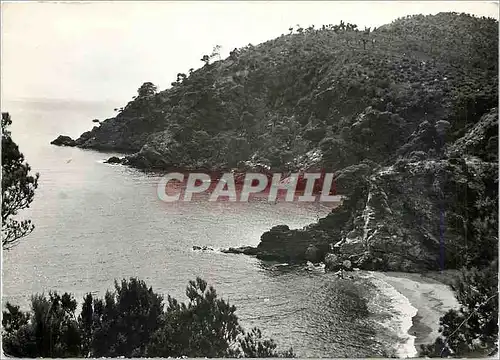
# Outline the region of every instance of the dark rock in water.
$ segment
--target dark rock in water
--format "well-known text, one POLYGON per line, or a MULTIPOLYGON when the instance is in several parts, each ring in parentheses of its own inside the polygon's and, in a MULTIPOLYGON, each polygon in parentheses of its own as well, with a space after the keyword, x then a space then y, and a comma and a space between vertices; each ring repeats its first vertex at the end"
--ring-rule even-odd
POLYGON ((314 238, 305 232, 291 230, 287 225, 279 225, 272 228, 261 236, 261 241, 257 248, 259 252, 258 257, 268 259, 296 262, 300 262, 306 260, 306 250, 312 245, 317 249, 311 248, 308 255, 314 257, 313 261, 322 261, 322 255, 328 250, 328 244, 322 243, 323 239, 319 237, 314 238))
POLYGON ((202 246, 204 247, 198 246, 196 246, 196 245, 192 247, 193 250, 202 251, 214 251, 214 248, 207 246, 202 246))
POLYGON ((306 254, 311 262, 321 262, 326 254, 329 250, 329 245, 332 239, 336 239, 341 234, 335 223, 327 224, 329 232, 323 231, 315 233, 306 228, 298 230, 291 230, 288 226, 284 225, 275 226, 261 236, 261 241, 257 247, 260 253, 266 253, 265 257, 273 256, 276 260, 295 263, 307 261, 306 254))
POLYGON ((107 161, 106 159, 105 163, 114 164, 121 164, 123 160, 115 156, 110 157, 107 161))
POLYGON ((258 252, 256 256, 259 260, 270 261, 279 261, 285 259, 285 257, 281 256, 277 253, 272 253, 262 252, 258 252))
POLYGON ((281 254, 277 252, 263 250, 255 247, 247 246, 244 246, 236 248, 231 248, 225 249, 220 251, 227 254, 242 254, 252 256, 256 256, 258 259, 266 261, 280 261, 285 260, 289 261, 290 258, 281 254))
POLYGON ((49 144, 60 146, 69 146, 71 147, 76 146, 76 142, 72 138, 68 136, 60 135, 54 140, 49 144))
POLYGON ((100 120, 96 119, 93 119, 92 122, 96 123, 100 123, 100 120))
POLYGON ((233 247, 230 248, 221 250, 221 252, 228 254, 238 254, 253 255, 257 255, 258 253, 258 249, 250 246, 242 246, 244 247, 232 248, 233 247))

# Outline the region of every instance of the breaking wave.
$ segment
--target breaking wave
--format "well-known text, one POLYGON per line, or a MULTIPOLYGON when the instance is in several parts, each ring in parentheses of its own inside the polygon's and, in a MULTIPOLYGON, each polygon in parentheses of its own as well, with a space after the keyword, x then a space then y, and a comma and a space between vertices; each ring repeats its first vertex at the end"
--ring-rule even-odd
POLYGON ((415 336, 408 333, 413 324, 412 319, 417 314, 417 310, 404 295, 399 292, 391 285, 382 279, 381 275, 374 272, 368 272, 366 276, 370 278, 371 282, 375 287, 373 296, 368 303, 369 310, 374 316, 378 324, 384 328, 386 340, 395 344, 393 348, 394 353, 397 357, 406 358, 416 357, 418 354, 415 344, 415 336))

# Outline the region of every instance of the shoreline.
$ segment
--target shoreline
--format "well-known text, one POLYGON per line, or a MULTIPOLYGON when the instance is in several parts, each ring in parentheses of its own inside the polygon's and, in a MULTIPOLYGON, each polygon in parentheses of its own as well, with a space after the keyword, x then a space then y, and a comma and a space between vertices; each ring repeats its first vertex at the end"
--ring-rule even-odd
POLYGON ((408 329, 408 334, 414 337, 414 345, 417 352, 417 358, 421 353, 420 346, 426 344, 432 344, 439 335, 439 320, 448 310, 458 308, 459 304, 452 289, 449 285, 454 276, 454 272, 444 273, 436 272, 420 274, 415 273, 389 272, 379 273, 383 276, 383 280, 392 286, 400 293, 409 300, 412 306, 416 308, 417 312, 412 318, 412 326, 408 329))

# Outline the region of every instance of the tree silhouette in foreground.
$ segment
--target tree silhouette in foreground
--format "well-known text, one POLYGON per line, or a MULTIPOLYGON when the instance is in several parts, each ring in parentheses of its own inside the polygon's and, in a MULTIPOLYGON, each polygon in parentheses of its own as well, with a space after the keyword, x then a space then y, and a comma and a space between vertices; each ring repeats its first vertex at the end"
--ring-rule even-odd
POLYGON ((18 306, 13 306, 8 302, 6 306, 7 310, 3 312, 2 324, 3 328, 3 349, 6 354, 17 357, 75 357, 80 356, 81 341, 79 328, 74 315, 78 303, 72 296, 66 293, 62 296, 51 292, 48 297, 41 295, 34 295, 31 300, 31 310, 27 312, 21 312, 18 306))
POLYGON ((31 175, 31 167, 24 161, 24 157, 16 143, 12 139, 11 134, 8 128, 12 123, 9 113, 2 113, 2 120, 1 124, 2 132, 2 246, 4 250, 10 249, 17 244, 19 240, 32 232, 34 227, 30 220, 23 220, 21 221, 14 219, 18 211, 29 207, 33 199, 38 183, 39 174, 31 175))
POLYGON ((76 302, 70 294, 60 296, 56 293, 49 293, 48 299, 43 295, 32 296, 31 311, 25 312, 7 302, 3 316, 3 349, 6 354, 18 357, 177 357, 183 356, 196 357, 294 357, 292 349, 285 352, 279 351, 273 340, 263 339, 261 331, 255 328, 247 334, 242 328, 235 313, 236 307, 223 299, 219 299, 215 290, 199 277, 194 281, 190 281, 186 291, 188 303, 180 303, 169 295, 166 310, 163 303, 163 296, 156 293, 142 281, 132 278, 128 281, 116 282, 114 291, 107 291, 103 299, 94 297, 90 294, 85 295, 80 315, 75 317, 76 302))
POLYGON ((432 345, 422 346, 422 355, 432 357, 446 357, 450 356, 465 357, 475 357, 492 356, 498 352, 498 260, 494 259, 488 267, 480 269, 474 267, 470 269, 463 269, 453 288, 461 306, 459 310, 451 309, 440 320, 440 335, 432 345))

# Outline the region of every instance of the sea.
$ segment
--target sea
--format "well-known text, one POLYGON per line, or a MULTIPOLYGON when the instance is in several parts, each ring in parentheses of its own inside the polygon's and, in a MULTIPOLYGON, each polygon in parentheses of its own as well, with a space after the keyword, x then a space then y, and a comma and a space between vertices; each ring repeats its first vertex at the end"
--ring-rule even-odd
POLYGON ((257 200, 246 203, 209 202, 202 199, 192 202, 164 203, 157 196, 157 185, 162 174, 146 172, 120 165, 105 164, 103 160, 118 154, 49 145, 60 133, 75 138, 96 125, 92 120, 110 118, 116 105, 109 102, 84 102, 65 100, 23 99, 2 103, 2 111, 10 113, 13 121, 11 133, 34 172, 40 172, 39 185, 31 208, 21 211, 20 218, 32 219, 36 229, 11 250, 3 252, 2 274, 3 306, 7 300, 28 310, 31 294, 53 291, 72 293, 79 301, 88 292, 101 296, 113 287, 114 281, 132 277, 140 278, 164 296, 170 295, 181 301, 186 300, 185 290, 189 280, 201 277, 217 290, 218 295, 237 307, 237 314, 244 329, 259 327, 265 336, 274 339, 280 349, 292 348, 299 357, 364 357, 396 355, 403 358, 416 356, 414 337, 408 334, 416 310, 402 294, 375 274, 361 271, 351 273, 343 279, 321 270, 264 261, 249 256, 220 253, 221 248, 258 244, 262 233, 276 225, 285 224, 293 228, 300 228, 316 221, 332 210, 327 206, 309 203, 266 202, 257 200), (214 251, 193 251, 194 245, 212 247, 214 251))

